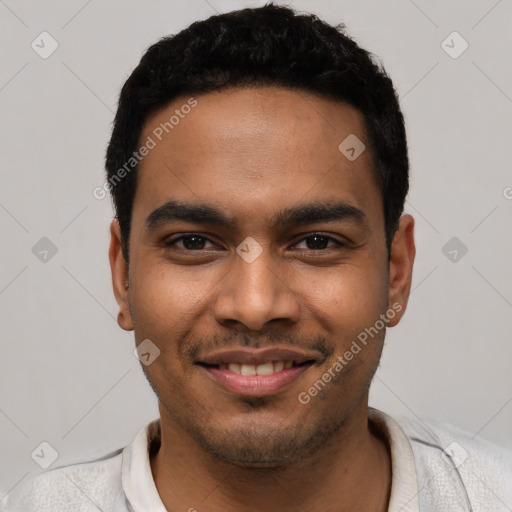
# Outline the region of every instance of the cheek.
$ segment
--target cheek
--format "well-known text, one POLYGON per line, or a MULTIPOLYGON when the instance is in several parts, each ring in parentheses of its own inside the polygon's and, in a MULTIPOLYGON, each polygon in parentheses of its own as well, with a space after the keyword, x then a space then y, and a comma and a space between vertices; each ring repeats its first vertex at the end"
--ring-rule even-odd
POLYGON ((143 368, 145 374, 159 396, 164 400, 171 395, 175 403, 181 402, 180 393, 186 383, 185 375, 188 369, 182 356, 183 342, 193 325, 198 301, 197 285, 191 285, 189 281, 177 272, 171 273, 169 268, 156 264, 152 265, 148 264, 137 268, 136 278, 132 279, 133 285, 131 297, 135 337, 138 344, 147 338, 159 348, 159 355, 153 362, 143 368))
POLYGON ((345 265, 337 268, 328 273, 318 274, 305 289, 306 301, 315 317, 331 330, 333 334, 351 336, 357 335, 364 328, 374 324, 379 315, 385 311, 387 304, 386 282, 382 273, 375 267, 365 266, 345 265))
POLYGON ((199 283, 194 277, 188 277, 188 272, 171 272, 169 266, 157 265, 139 267, 132 281, 131 301, 134 329, 138 344, 146 338, 151 339, 159 348, 163 352, 178 352, 180 341, 188 332, 196 319, 202 298, 205 294, 206 283, 199 283))
POLYGON ((208 288, 208 282, 202 278, 199 272, 181 267, 173 268, 168 264, 157 262, 153 264, 149 261, 144 265, 139 266, 134 279, 133 298, 138 310, 146 318, 156 321, 166 319, 169 324, 169 319, 174 317, 179 318, 193 311, 201 302, 208 288))

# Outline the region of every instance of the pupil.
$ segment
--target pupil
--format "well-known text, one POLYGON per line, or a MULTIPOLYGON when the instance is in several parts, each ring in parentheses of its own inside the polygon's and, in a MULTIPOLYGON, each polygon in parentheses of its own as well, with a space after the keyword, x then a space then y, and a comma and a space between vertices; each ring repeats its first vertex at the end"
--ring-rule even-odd
POLYGON ((183 239, 183 243, 185 248, 190 250, 199 249, 203 248, 205 241, 206 240, 202 237, 193 235, 187 237, 183 239), (195 242, 190 243, 191 240, 195 240, 195 242))
POLYGON ((326 248, 328 242, 327 237, 315 235, 307 238, 307 245, 309 249, 322 249, 326 248), (316 240, 317 241, 311 244, 310 241, 312 240, 316 240), (318 243, 318 241, 319 240, 322 242, 318 243), (311 246, 313 245, 314 247, 311 246))

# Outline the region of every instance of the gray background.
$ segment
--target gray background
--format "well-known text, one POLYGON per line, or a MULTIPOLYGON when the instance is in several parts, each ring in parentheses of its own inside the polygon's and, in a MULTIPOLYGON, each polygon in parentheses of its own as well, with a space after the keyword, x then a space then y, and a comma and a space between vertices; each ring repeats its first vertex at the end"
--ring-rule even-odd
MULTIPOLYGON (((116 324, 117 305, 112 294, 107 252, 112 211, 109 199, 95 200, 92 189, 104 184, 103 161, 120 86, 152 42, 216 11, 259 5, 264 2, 210 0, 176 1, 46 1, 0 0, 0 42, 2 47, 0 73, 1 151, 0 226, 2 234, 0 277, 1 344, 0 401, 0 497, 22 480, 42 471, 30 456, 43 440, 51 444, 59 455, 53 466, 95 456, 127 444, 146 422, 157 416, 156 400, 133 354, 133 334, 122 331, 116 324), (30 46, 43 30, 49 32, 60 46, 48 59, 42 59, 30 46), (57 246, 57 253, 42 263, 31 249, 44 236, 57 246)), ((372 388, 371 404, 393 414, 432 418, 458 424, 478 436, 512 447, 511 249, 512 175, 510 167, 512 147, 511 1, 303 1, 288 2, 297 9, 314 12, 332 23, 344 22, 357 42, 380 57, 398 89, 408 130, 412 179, 406 210, 416 218, 417 257, 409 309, 401 324, 388 331, 383 359, 372 388), (441 44, 455 30, 470 44, 459 58, 451 58, 441 44), (454 262, 442 252, 444 245, 455 236, 469 251, 454 262)), ((461 40, 447 39, 452 52, 461 49, 461 40)))

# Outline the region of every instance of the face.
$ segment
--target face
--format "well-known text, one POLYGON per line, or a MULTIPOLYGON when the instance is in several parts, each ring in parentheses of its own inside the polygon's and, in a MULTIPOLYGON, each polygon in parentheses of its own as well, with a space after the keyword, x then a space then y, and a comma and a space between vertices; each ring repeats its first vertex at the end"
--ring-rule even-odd
POLYGON ((195 97, 196 104, 184 96, 147 119, 140 141, 145 144, 150 138, 156 143, 140 163, 130 236, 129 271, 122 257, 117 221, 113 221, 110 254, 115 292, 120 308, 119 325, 134 332, 137 344, 150 339, 148 359, 161 352, 144 370, 159 399, 162 422, 192 439, 199 447, 218 458, 240 465, 275 466, 305 457, 329 442, 352 415, 367 404, 367 390, 380 358, 386 327, 397 324, 406 307, 414 254, 411 217, 403 216, 389 262, 386 248, 382 199, 376 182, 362 115, 350 106, 305 93, 273 87, 218 91, 195 97), (367 146, 356 159, 352 150, 343 152, 337 147, 351 134, 367 146))

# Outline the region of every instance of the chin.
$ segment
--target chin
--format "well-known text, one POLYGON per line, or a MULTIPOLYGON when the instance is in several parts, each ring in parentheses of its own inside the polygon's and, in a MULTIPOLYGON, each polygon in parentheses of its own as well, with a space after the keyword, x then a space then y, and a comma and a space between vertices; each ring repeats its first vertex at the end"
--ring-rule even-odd
POLYGON ((266 451, 262 453, 261 446, 257 446, 253 445, 236 448, 232 446, 228 449, 224 446, 223 447, 209 446, 208 450, 211 455, 220 460, 240 467, 247 468, 272 469, 288 465, 299 460, 298 452, 295 450, 284 451, 282 447, 276 451, 266 451))
POLYGON ((195 437, 203 450, 219 460, 241 467, 250 468, 277 468, 295 463, 317 452, 336 428, 313 429, 295 428, 285 424, 282 429, 269 428, 268 424, 254 423, 255 424, 233 427, 219 431, 211 428, 207 430, 197 431, 195 437))

